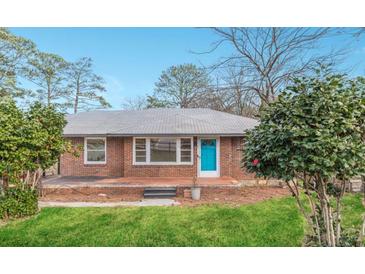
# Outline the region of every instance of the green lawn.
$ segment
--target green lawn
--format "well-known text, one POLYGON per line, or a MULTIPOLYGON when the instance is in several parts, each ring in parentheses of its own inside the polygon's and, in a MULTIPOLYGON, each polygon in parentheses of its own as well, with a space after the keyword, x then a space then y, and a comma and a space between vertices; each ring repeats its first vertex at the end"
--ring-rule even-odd
MULTIPOLYGON (((304 234, 304 223, 292 198, 282 198, 267 201, 256 204, 237 207, 223 206, 175 207, 114 208, 51 208, 43 209, 40 214, 27 220, 13 221, 0 228, 0 246, 301 246, 304 234)), ((359 226, 361 222, 361 214, 364 210, 361 204, 361 195, 348 195, 344 202, 344 225, 349 226, 359 226)))

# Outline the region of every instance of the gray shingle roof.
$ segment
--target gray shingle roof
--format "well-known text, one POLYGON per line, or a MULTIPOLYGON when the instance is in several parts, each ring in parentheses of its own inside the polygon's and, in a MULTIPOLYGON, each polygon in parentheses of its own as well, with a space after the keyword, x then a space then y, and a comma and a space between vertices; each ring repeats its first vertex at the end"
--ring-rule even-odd
POLYGON ((82 136, 99 135, 122 136, 173 135, 222 135, 241 136, 246 130, 251 129, 257 125, 258 121, 253 119, 208 109, 198 108, 194 109, 157 109, 135 110, 128 111, 124 110, 118 111, 98 111, 84 112, 66 116, 68 123, 64 130, 64 136, 82 136))

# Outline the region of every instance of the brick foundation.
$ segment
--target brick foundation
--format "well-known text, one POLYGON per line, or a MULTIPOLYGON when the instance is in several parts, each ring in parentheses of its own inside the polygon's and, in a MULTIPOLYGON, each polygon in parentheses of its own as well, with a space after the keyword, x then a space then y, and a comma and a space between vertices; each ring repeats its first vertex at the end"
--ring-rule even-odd
POLYGON ((62 197, 61 200, 71 200, 69 201, 78 200, 95 200, 105 196, 109 198, 113 198, 121 200, 137 200, 143 198, 144 188, 140 187, 113 187, 108 186, 104 187, 74 187, 52 188, 48 188, 46 187, 42 189, 42 199, 57 200, 57 197, 62 197))
MULTIPOLYGON (((96 187, 74 186, 72 187, 55 187, 57 188, 47 187, 43 188, 41 200, 48 201, 46 200, 59 201, 106 201, 129 200, 135 201, 143 199, 144 187, 135 186, 131 187, 125 186, 114 186, 96 187)), ((226 199, 232 196, 238 196, 242 198, 245 198, 246 193, 250 193, 250 195, 255 196, 255 190, 261 191, 266 188, 268 193, 273 192, 288 193, 288 191, 277 187, 256 187, 234 186, 203 186, 201 189, 201 199, 206 201, 213 200, 218 196, 226 199)), ((191 199, 191 186, 179 186, 177 189, 177 199, 191 199), (189 197, 186 197, 188 191, 189 193, 189 197)))

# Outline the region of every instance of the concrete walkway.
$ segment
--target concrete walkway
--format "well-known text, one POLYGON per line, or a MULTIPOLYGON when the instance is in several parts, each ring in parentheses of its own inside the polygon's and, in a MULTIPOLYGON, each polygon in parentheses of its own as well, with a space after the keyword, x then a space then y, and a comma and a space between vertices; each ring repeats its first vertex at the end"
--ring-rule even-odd
POLYGON ((48 207, 119 207, 138 206, 136 207, 143 206, 168 206, 179 205, 180 203, 175 201, 171 199, 143 199, 145 200, 129 202, 128 201, 114 202, 54 202, 50 201, 48 202, 40 201, 39 203, 39 207, 43 208, 48 207))

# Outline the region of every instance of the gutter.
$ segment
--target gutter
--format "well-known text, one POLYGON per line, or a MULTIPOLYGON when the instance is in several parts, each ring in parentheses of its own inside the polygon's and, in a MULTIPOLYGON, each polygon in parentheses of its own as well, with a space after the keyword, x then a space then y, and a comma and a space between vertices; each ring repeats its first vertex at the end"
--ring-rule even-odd
POLYGON ((175 137, 184 136, 188 137, 195 136, 216 136, 237 137, 242 137, 246 135, 243 133, 234 133, 230 134, 224 133, 225 134, 219 133, 210 133, 198 134, 194 133, 186 134, 175 134, 177 133, 171 134, 151 134, 145 133, 147 134, 63 134, 63 137, 168 137, 175 137))

